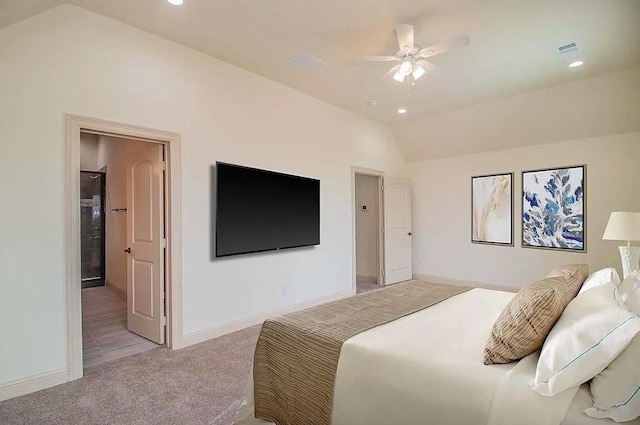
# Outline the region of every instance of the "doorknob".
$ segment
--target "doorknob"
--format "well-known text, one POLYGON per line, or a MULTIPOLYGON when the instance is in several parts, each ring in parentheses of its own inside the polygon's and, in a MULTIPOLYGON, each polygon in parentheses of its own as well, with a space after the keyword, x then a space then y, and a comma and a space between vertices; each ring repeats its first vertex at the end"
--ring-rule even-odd
POLYGON ((130 255, 131 251, 131 248, 129 247, 123 251, 126 253, 129 253, 130 255))
POLYGON ((409 232, 408 235, 411 236, 412 234, 412 232, 409 232))

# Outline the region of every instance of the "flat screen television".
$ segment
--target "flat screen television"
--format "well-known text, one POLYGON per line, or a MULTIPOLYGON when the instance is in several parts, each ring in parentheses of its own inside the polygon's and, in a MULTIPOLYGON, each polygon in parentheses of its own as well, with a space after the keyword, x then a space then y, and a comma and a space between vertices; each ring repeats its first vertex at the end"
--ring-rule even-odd
POLYGON ((320 244, 320 180, 252 168, 220 162, 216 162, 216 182, 215 245, 216 257, 220 257, 290 248, 316 245, 320 244))

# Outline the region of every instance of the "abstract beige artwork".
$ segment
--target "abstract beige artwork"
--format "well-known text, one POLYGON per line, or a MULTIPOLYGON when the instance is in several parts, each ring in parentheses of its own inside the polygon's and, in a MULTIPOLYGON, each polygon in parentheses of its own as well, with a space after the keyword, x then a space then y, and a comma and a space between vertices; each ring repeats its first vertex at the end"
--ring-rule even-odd
POLYGON ((508 245, 513 246, 513 173, 506 173, 493 175, 472 177, 472 243, 478 243, 508 245))

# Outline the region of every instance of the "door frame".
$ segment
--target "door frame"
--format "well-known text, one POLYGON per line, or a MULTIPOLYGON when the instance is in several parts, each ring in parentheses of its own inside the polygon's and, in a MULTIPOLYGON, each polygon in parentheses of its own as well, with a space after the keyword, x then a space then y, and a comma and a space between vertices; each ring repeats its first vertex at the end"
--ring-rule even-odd
POLYGON ((384 220, 385 213, 384 208, 384 171, 353 166, 351 168, 351 199, 352 221, 352 289, 355 294, 357 290, 357 271, 356 266, 357 256, 356 233, 356 200, 355 196, 356 192, 356 174, 364 175, 378 178, 378 232, 377 236, 378 240, 378 285, 385 286, 385 268, 384 220))
POLYGON ((181 156, 180 135, 176 133, 70 114, 66 114, 66 138, 64 164, 65 176, 65 247, 65 272, 67 351, 67 381, 83 377, 82 328, 82 319, 80 257, 80 223, 79 219, 80 201, 79 189, 80 169, 80 133, 83 132, 163 144, 165 148, 165 158, 167 170, 165 174, 165 213, 167 246, 165 268, 166 272, 166 307, 167 325, 166 344, 169 349, 183 348, 182 279, 181 218, 181 156))

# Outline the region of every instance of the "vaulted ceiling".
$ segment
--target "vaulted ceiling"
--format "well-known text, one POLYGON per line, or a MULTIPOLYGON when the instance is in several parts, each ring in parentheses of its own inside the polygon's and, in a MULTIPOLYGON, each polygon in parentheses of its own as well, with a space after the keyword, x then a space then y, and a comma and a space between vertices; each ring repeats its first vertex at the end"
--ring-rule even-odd
MULTIPOLYGON (((635 0, 355 0, 184 0, 184 6, 173 6, 162 0, 71 0, 77 5, 211 55, 343 108, 396 127, 431 115, 528 91, 545 88, 583 78, 640 66, 640 1, 635 0), (412 87, 383 76, 392 65, 385 63, 363 63, 355 58, 360 55, 391 55, 398 49, 393 26, 400 23, 415 25, 417 43, 423 47, 465 34, 471 38, 470 46, 432 58, 440 71, 438 76, 424 76, 412 87), (572 42, 578 43, 580 57, 586 62, 582 67, 573 69, 557 55, 556 48, 572 42), (326 69, 315 71, 305 69, 294 64, 290 59, 303 52, 327 64, 326 69), (405 115, 399 115, 396 110, 401 106, 409 109, 405 115)), ((0 5, 0 28, 67 1, 58 0, 1 0, 0 5)))

